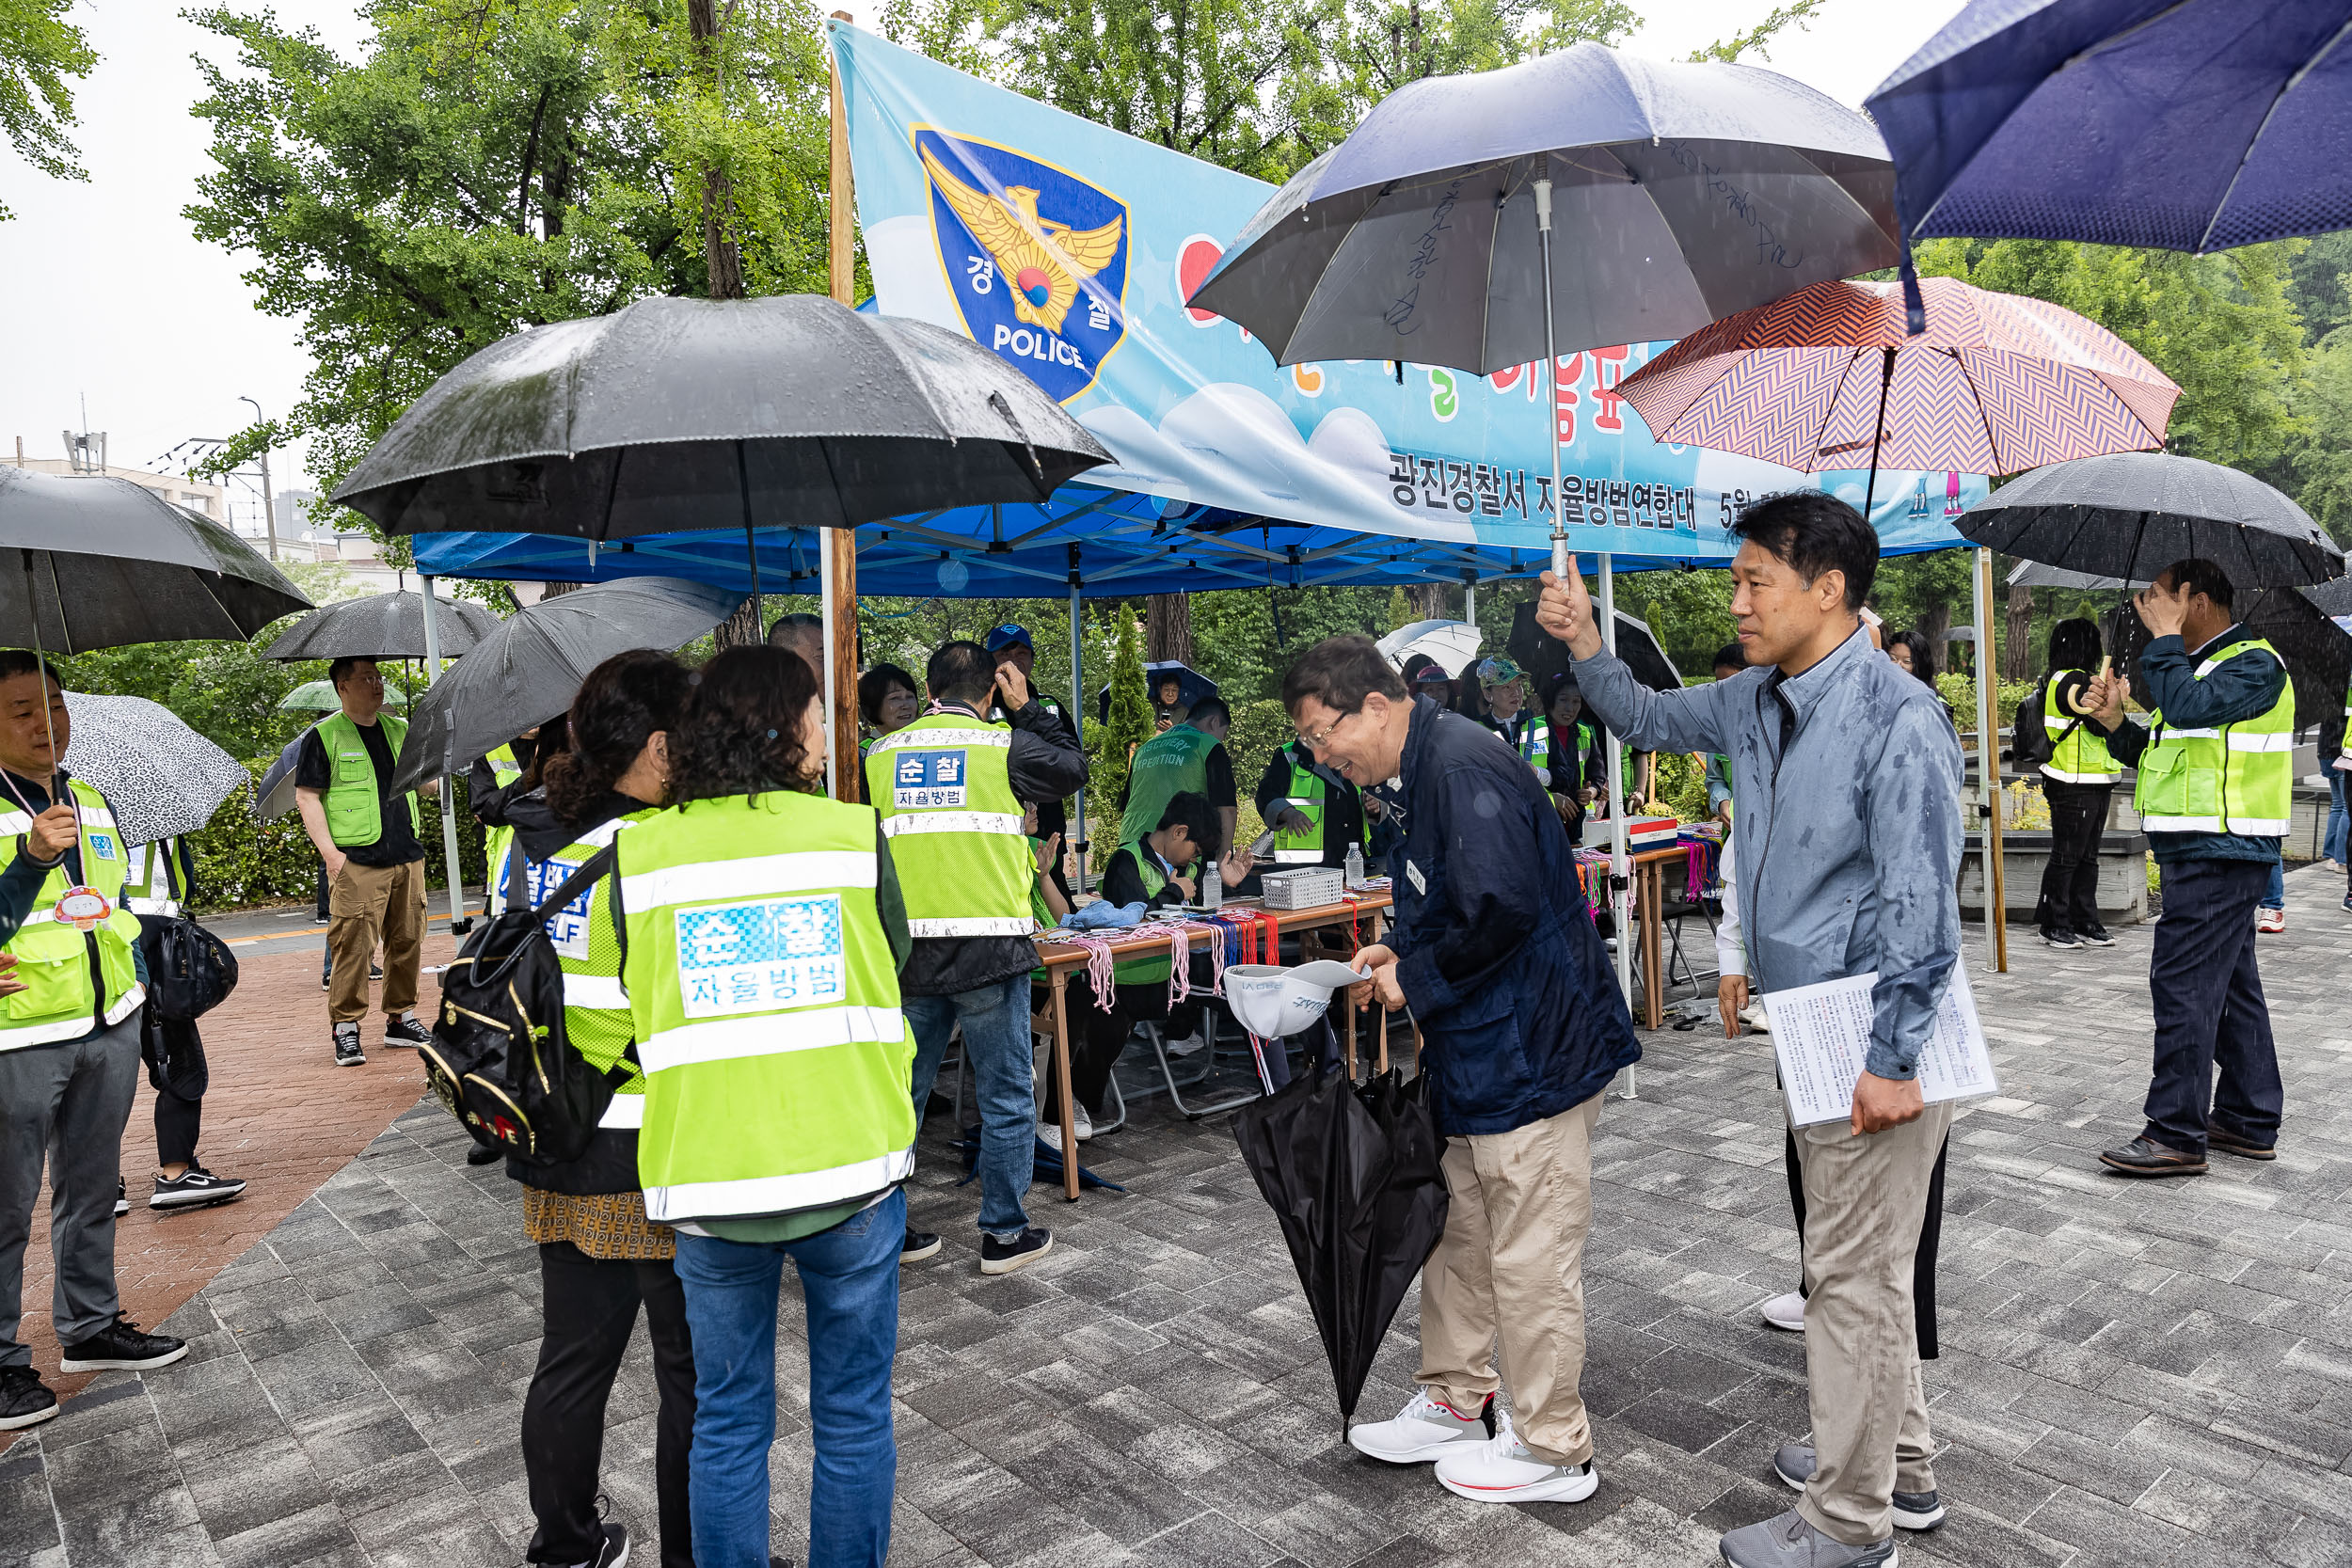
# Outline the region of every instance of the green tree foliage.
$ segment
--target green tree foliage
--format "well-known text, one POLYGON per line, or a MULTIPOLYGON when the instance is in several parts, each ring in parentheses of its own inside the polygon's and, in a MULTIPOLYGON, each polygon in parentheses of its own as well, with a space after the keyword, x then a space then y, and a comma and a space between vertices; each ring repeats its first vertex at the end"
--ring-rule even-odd
MULTIPOLYGON (((0 131, 18 156, 37 169, 57 179, 87 180, 66 129, 76 123, 70 80, 86 77, 99 58, 81 30, 64 19, 72 8, 72 0, 0 0, 0 131)), ((0 202, 0 222, 12 216, 5 202, 0 202)))
POLYGON ((2334 329, 2309 356, 2309 374, 2296 393, 2296 405, 2304 436, 2287 461, 2284 473, 2268 476, 2294 493, 2302 507, 2340 543, 2352 543, 2352 325, 2334 329))
POLYGON ((1153 716, 1144 676, 1140 632, 1136 615, 1123 613, 1119 618, 1110 679, 1110 700, 1107 721, 1089 735, 1089 820, 1114 825, 1110 833, 1091 832, 1094 864, 1103 865, 1120 846, 1114 841, 1120 802, 1127 787, 1131 752, 1155 734, 1153 716))
POLYGON ((277 431, 250 430, 217 461, 240 464, 261 441, 310 437, 312 477, 329 487, 429 383, 475 350, 526 326, 611 311, 641 296, 705 293, 704 174, 724 171, 732 207, 723 228, 755 293, 823 289, 827 79, 814 8, 787 0, 755 0, 726 8, 732 21, 706 55, 688 33, 688 0, 373 0, 364 12, 374 30, 360 59, 347 60, 267 12, 207 8, 191 17, 234 47, 234 63, 199 59, 210 91, 194 112, 211 123, 215 165, 187 214, 199 236, 249 255, 262 309, 297 320, 313 363, 301 404, 277 431))

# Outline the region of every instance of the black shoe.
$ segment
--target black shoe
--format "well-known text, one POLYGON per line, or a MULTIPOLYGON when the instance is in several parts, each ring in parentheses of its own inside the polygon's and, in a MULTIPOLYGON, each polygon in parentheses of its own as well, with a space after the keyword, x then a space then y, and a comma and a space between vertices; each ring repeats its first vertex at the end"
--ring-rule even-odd
POLYGON ((413 1048, 430 1043, 433 1037, 430 1030, 411 1012, 387 1022, 384 1037, 386 1046, 413 1048))
POLYGON ((0 1367, 0 1431, 15 1430, 47 1421, 58 1415, 58 1402, 55 1394, 44 1386, 37 1370, 28 1365, 0 1367))
POLYGON ((192 1163, 180 1178, 156 1177, 149 1207, 155 1209, 169 1209, 223 1203, 240 1196, 247 1185, 244 1180, 219 1177, 192 1163))
POLYGON ((332 1035, 335 1065, 341 1067, 365 1065, 366 1059, 361 1047, 359 1028, 357 1022, 334 1024, 332 1035))
POLYGON ((597 1555, 581 1568, 624 1568, 630 1557, 630 1544, 626 1527, 617 1523, 607 1522, 601 1525, 604 1535, 602 1545, 597 1555))
POLYGON ((2103 1152, 2099 1157, 2102 1163, 2124 1176, 2145 1178, 2206 1174, 2208 1166, 2204 1156, 2162 1145, 2143 1136, 2121 1148, 2103 1152))
POLYGON ((330 990, 332 984, 331 963, 326 967, 323 969, 321 984, 323 990, 330 990))
POLYGON ((124 1179, 119 1176, 118 1182, 118 1194, 114 1209, 115 1217, 119 1218, 129 1214, 132 1206, 127 1196, 127 1183, 124 1179))
POLYGON ((2272 1161, 2276 1159, 2275 1145, 2261 1145, 2229 1132, 2217 1125, 2208 1122, 2207 1131, 2208 1149, 2255 1161, 2272 1161))
POLYGON ((499 1148, 476 1143, 468 1149, 466 1163, 470 1166, 483 1166, 492 1164, 503 1158, 503 1151, 499 1148))
POLYGON ((2074 933, 2078 942, 2088 946, 2107 947, 2114 945, 2114 938, 2103 926, 2095 924, 2074 933))
POLYGON ((371 962, 369 978, 373 981, 380 981, 383 977, 382 965, 371 962))
POLYGON ((994 1275, 1014 1272, 1042 1258, 1052 1248, 1051 1231, 1033 1227, 1025 1228, 1012 1242, 1000 1242, 993 1236, 982 1234, 980 1273, 994 1275))
POLYGON ((62 1346, 61 1370, 70 1373, 113 1370, 150 1370, 177 1361, 186 1355, 187 1348, 183 1340, 165 1335, 151 1335, 139 1330, 125 1315, 118 1311, 113 1322, 100 1333, 79 1342, 62 1346))
POLYGON ((2041 936, 2046 944, 2054 948, 2074 950, 2080 949, 2084 944, 2070 929, 2042 928, 2041 936))
POLYGON ((902 1265, 930 1259, 942 1249, 942 1239, 935 1233, 918 1231, 910 1227, 905 1230, 900 1258, 902 1265))

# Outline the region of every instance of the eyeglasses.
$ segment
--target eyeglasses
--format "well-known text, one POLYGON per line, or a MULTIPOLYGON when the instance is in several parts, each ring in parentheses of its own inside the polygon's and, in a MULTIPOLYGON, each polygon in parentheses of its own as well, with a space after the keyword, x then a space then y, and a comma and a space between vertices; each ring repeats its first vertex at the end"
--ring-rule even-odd
POLYGON ((1301 731, 1299 735, 1311 750, 1320 752, 1327 740, 1340 725, 1361 711, 1360 707, 1343 713, 1317 731, 1311 732, 1301 731))

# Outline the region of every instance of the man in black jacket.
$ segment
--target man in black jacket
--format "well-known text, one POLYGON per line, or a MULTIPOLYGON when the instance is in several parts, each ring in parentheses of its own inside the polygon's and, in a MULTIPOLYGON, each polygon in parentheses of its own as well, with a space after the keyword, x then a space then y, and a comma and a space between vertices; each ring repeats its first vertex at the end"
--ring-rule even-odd
POLYGON ((1597 1488, 1590 1424, 1578 1389, 1585 1346, 1580 1259, 1591 1214, 1590 1142, 1608 1082, 1640 1054, 1628 1011, 1588 913, 1560 818, 1526 762, 1479 722, 1415 699, 1368 638, 1336 637, 1315 646, 1286 675, 1282 696, 1297 733, 1359 788, 1387 782, 1396 796, 1405 841, 1391 858, 1396 917, 1390 943, 1364 948, 1356 963, 1370 975, 1358 999, 1409 1009, 1420 1026, 1451 1204, 1445 1232, 1422 1271, 1421 1386, 1396 1419, 1353 1428, 1349 1441, 1361 1451, 1394 1464, 1436 1461, 1438 1481, 1456 1494, 1484 1502, 1582 1501, 1597 1488), (1499 1332, 1511 1375, 1517 1431, 1497 1431, 1492 1343, 1499 1332))

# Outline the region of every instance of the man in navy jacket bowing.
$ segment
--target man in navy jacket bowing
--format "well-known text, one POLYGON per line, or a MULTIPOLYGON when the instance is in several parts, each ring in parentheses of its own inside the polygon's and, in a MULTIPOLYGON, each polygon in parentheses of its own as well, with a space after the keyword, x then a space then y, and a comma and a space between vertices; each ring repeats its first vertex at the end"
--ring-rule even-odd
POLYGON ((1420 1386, 1397 1418, 1353 1428, 1349 1440, 1369 1456, 1399 1464, 1435 1461, 1439 1482, 1464 1497, 1494 1502, 1582 1501, 1597 1487, 1590 1426, 1579 1391, 1585 1344, 1580 1259, 1591 1217, 1591 1138, 1610 1078, 1640 1056, 1628 1010, 1584 904, 1567 838, 1546 791, 1515 751, 1476 721, 1415 698, 1369 639, 1343 635, 1318 643, 1286 675, 1283 699, 1298 736, 1358 787, 1388 784, 1404 838, 1391 859, 1396 918, 1390 943, 1364 948, 1356 964, 1369 974, 1360 999, 1408 1008, 1420 1026, 1451 1204, 1445 1232, 1423 1270, 1420 1386), (1500 1418, 1491 1345, 1500 1333, 1518 1429, 1500 1418))

